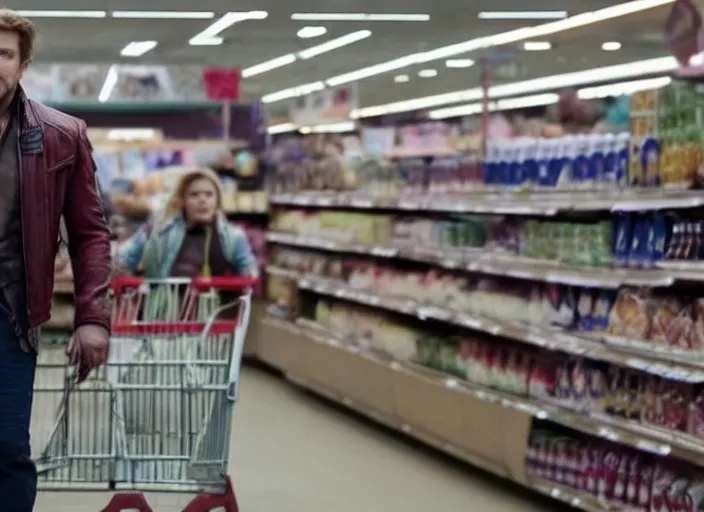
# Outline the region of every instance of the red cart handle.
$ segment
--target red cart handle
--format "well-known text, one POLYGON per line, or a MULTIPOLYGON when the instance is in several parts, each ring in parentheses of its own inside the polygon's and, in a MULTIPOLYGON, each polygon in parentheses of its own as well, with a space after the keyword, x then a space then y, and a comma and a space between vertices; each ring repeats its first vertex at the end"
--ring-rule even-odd
MULTIPOLYGON (((214 289, 232 291, 240 291, 255 286, 258 282, 258 278, 250 277, 196 277, 191 280, 191 286, 199 290, 205 290, 214 289)), ((139 277, 127 276, 121 276, 111 280, 110 286, 116 293, 120 293, 124 288, 136 288, 149 281, 139 277)))

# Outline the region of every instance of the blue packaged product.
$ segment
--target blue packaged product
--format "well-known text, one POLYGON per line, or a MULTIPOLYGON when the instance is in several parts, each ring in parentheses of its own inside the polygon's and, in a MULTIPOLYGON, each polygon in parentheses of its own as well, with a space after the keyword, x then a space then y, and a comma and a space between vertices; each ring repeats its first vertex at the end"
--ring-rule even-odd
POLYGON ((594 330, 594 317, 593 319, 595 296, 593 290, 585 288, 581 290, 578 303, 578 315, 579 329, 583 332, 590 332, 594 330))
POLYGON ((626 188, 629 184, 629 163, 630 141, 630 133, 622 133, 616 136, 616 145, 615 149, 616 157, 616 185, 620 188, 626 188))
POLYGON ((616 265, 621 266, 626 266, 628 262, 632 238, 632 219, 630 215, 626 214, 619 217, 616 223, 616 227, 614 239, 614 246, 613 251, 616 265))
POLYGON ((647 250, 648 228, 648 224, 647 219, 638 217, 632 221, 632 235, 630 248, 628 258, 628 265, 632 267, 638 267, 645 263, 644 260, 644 256, 647 250))
POLYGON ((546 188, 550 186, 550 167, 555 159, 551 151, 552 148, 551 141, 544 139, 540 139, 537 144, 536 159, 536 183, 538 186, 546 188))
POLYGON ((525 146, 523 149, 523 154, 522 171, 519 184, 533 186, 538 182, 538 168, 539 164, 538 161, 539 139, 530 139, 525 142, 525 146))
POLYGON ((600 177, 600 181, 605 189, 612 189, 616 188, 617 180, 617 170, 616 137, 612 134, 604 134, 603 139, 603 164, 602 173, 600 177))
POLYGON ((597 134, 593 134, 586 137, 585 146, 586 144, 586 149, 585 154, 588 155, 589 161, 583 176, 583 185, 587 188, 594 188, 602 180, 603 174, 603 162, 604 158, 601 140, 601 135, 597 134))
POLYGON ((496 171, 495 180, 495 184, 499 186, 504 186, 508 183, 509 179, 509 164, 510 166, 509 158, 511 157, 509 148, 505 145, 501 144, 498 151, 498 163, 496 171))
POLYGON ((667 241, 668 230, 668 219, 663 213, 655 213, 652 223, 654 238, 652 253, 651 258, 654 263, 664 259, 668 240, 667 241))
POLYGON ((639 258, 642 266, 649 268, 654 266, 656 260, 654 259, 656 254, 656 225, 655 218, 645 217, 643 221, 644 240, 643 244, 642 253, 639 258))
POLYGON ((522 154, 519 146, 514 142, 511 147, 509 165, 508 178, 505 185, 511 186, 515 186, 521 183, 522 171, 522 154))
POLYGON ((608 329, 610 312, 614 303, 614 294, 604 291, 602 291, 597 294, 594 304, 592 315, 592 331, 605 331, 608 329))

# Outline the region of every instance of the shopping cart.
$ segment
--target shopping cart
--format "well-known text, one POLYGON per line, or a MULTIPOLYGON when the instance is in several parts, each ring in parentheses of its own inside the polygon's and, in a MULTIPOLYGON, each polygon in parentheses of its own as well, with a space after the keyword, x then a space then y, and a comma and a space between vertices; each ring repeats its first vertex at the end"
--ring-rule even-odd
POLYGON ((43 350, 39 356, 31 431, 37 450, 33 453, 39 474, 41 490, 118 490, 104 512, 130 510, 151 511, 142 491, 173 491, 198 493, 183 512, 205 512, 219 507, 227 512, 236 512, 238 507, 227 470, 233 405, 238 396, 240 364, 251 305, 251 289, 256 280, 247 278, 170 279, 156 281, 125 277, 111 282, 115 297, 110 355, 107 364, 91 373, 87 381, 77 384, 75 371, 69 368, 62 350, 43 350), (240 293, 229 303, 223 303, 222 293, 240 293))

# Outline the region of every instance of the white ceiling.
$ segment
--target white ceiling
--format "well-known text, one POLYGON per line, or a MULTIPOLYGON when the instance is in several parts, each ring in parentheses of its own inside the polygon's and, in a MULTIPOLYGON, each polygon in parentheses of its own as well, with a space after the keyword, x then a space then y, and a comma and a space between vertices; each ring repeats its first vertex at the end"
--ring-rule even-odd
MULTIPOLYGON (((19 9, 200 10, 217 12, 260 10, 269 11, 268 19, 236 23, 221 34, 225 40, 222 46, 189 46, 187 40, 211 24, 211 20, 50 19, 35 19, 39 38, 35 58, 36 62, 119 62, 119 51, 130 41, 157 40, 158 47, 144 56, 129 62, 237 66, 246 67, 362 29, 372 30, 371 37, 346 47, 244 80, 243 87, 248 94, 260 95, 319 80, 417 52, 535 24, 541 22, 478 20, 478 10, 526 10, 525 3, 518 0, 494 0, 488 2, 445 0, 302 0, 294 2, 281 0, 240 0, 236 2, 221 0, 97 0, 20 0, 8 2, 9 7, 19 9), (300 22, 290 20, 292 12, 346 12, 427 13, 432 19, 428 22, 300 22), (295 33, 305 25, 325 25, 329 31, 324 36, 313 39, 298 39, 295 33)), ((507 59, 497 71, 496 81, 510 81, 668 55, 662 32, 663 18, 634 24, 623 20, 616 24, 597 24, 575 36, 559 35, 552 50, 545 52, 523 52, 518 47, 509 49, 507 59), (622 51, 604 52, 600 48, 602 42, 615 40, 623 43, 622 51)), ((445 69, 443 60, 431 63, 439 72, 436 78, 422 79, 417 76, 419 66, 366 79, 360 83, 361 104, 366 106, 468 88, 480 84, 479 66, 463 69, 445 69), (411 76, 410 83, 395 84, 393 76, 402 72, 411 76)), ((567 10, 570 15, 614 5, 613 0, 534 0, 529 10, 567 10)))

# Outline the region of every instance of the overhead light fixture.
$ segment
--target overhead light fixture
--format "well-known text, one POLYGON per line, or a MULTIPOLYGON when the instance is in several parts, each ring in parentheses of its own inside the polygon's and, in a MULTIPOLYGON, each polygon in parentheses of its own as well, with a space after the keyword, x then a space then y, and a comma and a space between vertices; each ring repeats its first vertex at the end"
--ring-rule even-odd
POLYGON ((112 11, 110 15, 114 18, 127 19, 189 19, 194 20, 207 19, 211 19, 215 17, 215 12, 197 11, 112 11))
POLYGON ((447 68, 465 68, 473 66, 475 63, 475 61, 471 59, 450 59, 445 62, 447 68))
POLYGON ((398 21, 415 22, 430 21, 430 14, 378 14, 356 13, 295 13, 291 15, 291 20, 306 21, 398 21))
MULTIPOLYGON (((660 75, 671 72, 680 66, 674 57, 661 57, 652 59, 644 60, 568 73, 546 76, 534 79, 492 86, 489 90, 489 96, 493 99, 505 98, 514 96, 539 93, 566 88, 627 79, 637 79, 645 76, 660 75)), ((354 111, 352 115, 356 118, 371 117, 409 111, 432 108, 455 103, 480 101, 484 95, 481 87, 474 88, 379 105, 359 108, 354 111)))
POLYGON ((328 41, 319 45, 314 46, 301 51, 295 54, 292 53, 260 63, 242 70, 242 77, 246 78, 267 72, 277 68, 292 64, 298 60, 305 60, 359 41, 367 38, 371 35, 371 31, 367 30, 362 30, 345 35, 328 41))
POLYGON ((107 11, 101 10, 18 10, 14 12, 23 17, 36 18, 91 18, 96 19, 105 18, 107 15, 107 11))
POLYGON ((157 41, 133 41, 124 47, 120 53, 121 56, 126 57, 139 57, 154 49, 158 45, 157 41))
POLYGON ((214 22, 207 28, 190 39, 189 44, 198 46, 201 45, 213 45, 222 44, 222 38, 218 37, 222 31, 237 23, 249 20, 257 20, 266 19, 269 14, 265 11, 250 11, 246 12, 229 12, 224 15, 214 22))
POLYGON ((354 43, 367 38, 371 36, 372 32, 368 30, 361 30, 328 41, 319 45, 298 52, 297 56, 301 59, 308 59, 316 56, 354 43))
POLYGON ((156 139, 157 133, 156 129, 146 128, 124 128, 120 129, 112 129, 107 132, 107 140, 120 141, 132 141, 139 140, 144 141, 156 139))
POLYGON ((118 81, 118 69, 117 65, 112 65, 109 69, 99 95, 98 99, 100 103, 104 103, 108 101, 110 96, 118 81))
POLYGON ((241 75, 243 78, 247 78, 270 71, 277 68, 291 64, 297 60, 295 54, 288 54, 255 65, 242 70, 241 75))
MULTIPOLYGON (((658 89, 666 86, 673 81, 669 76, 648 79, 624 82, 580 89, 577 96, 581 99, 592 99, 630 95, 637 91, 658 89)), ((489 111, 509 110, 549 105, 559 101, 559 95, 551 93, 525 96, 489 102, 489 111)), ((434 110, 429 112, 428 116, 432 119, 441 119, 480 114, 483 110, 482 102, 460 106, 434 110)))
POLYGON ((272 125, 267 128, 267 132, 270 134, 277 134, 288 133, 293 132, 297 130, 297 126, 293 123, 279 123, 281 124, 272 125))
POLYGON ((419 71, 418 76, 422 78, 430 78, 435 77, 438 75, 438 71, 435 69, 423 69, 419 71))
MULTIPOLYGON (((544 94, 532 95, 489 102, 488 111, 499 111, 512 110, 542 106, 553 104, 559 102, 559 94, 548 93, 544 94)), ((480 102, 471 104, 430 111, 428 117, 435 120, 456 117, 474 115, 479 114, 483 112, 483 104, 480 102)))
POLYGON ((262 96, 262 103, 273 103, 279 101, 290 99, 305 95, 325 89, 325 84, 320 81, 286 89, 273 93, 262 96))
POLYGON ((522 48, 526 51, 544 51, 552 49, 552 44, 547 41, 525 41, 522 48))
POLYGON ((404 74, 405 75, 398 75, 394 77, 394 81, 397 83, 406 83, 410 81, 410 80, 409 76, 404 74))
POLYGON ((342 133, 354 131, 356 130, 356 123, 353 121, 345 121, 343 122, 333 123, 316 125, 309 128, 310 132, 315 133, 342 133))
POLYGON ((329 78, 324 82, 331 86, 336 86, 360 80, 407 67, 442 59, 446 59, 474 51, 541 38, 545 36, 599 23, 604 21, 629 15, 635 13, 674 3, 675 0, 633 0, 602 9, 583 13, 563 19, 534 26, 521 28, 488 36, 481 37, 441 47, 430 51, 414 53, 362 68, 329 78))
POLYGON ((478 19, 493 20, 538 20, 563 19, 568 16, 568 11, 483 11, 478 14, 478 19))
POLYGON ((302 28, 297 32, 297 36, 304 39, 309 38, 313 38, 318 37, 324 35, 327 31, 326 27, 319 26, 308 26, 302 28))
POLYGON ((604 42, 602 45, 602 50, 607 51, 616 51, 621 49, 623 45, 619 42, 611 41, 613 42, 604 42))
POLYGON ((617 83, 581 89, 578 92, 578 97, 584 100, 627 95, 633 94, 634 92, 659 89, 666 86, 673 81, 669 76, 655 78, 617 83))

